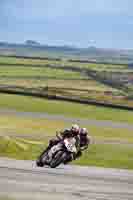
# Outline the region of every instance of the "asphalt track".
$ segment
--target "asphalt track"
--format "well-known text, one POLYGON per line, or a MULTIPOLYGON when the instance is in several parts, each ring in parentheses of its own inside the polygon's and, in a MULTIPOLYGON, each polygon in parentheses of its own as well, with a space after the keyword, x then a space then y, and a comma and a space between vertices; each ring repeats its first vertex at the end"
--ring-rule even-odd
POLYGON ((113 169, 108 169, 92 167, 66 166, 62 165, 56 169, 44 168, 40 168, 36 167, 34 161, 12 160, 13 159, 0 158, 0 196, 4 198, 4 196, 19 200, 19 199, 26 200, 81 200, 133 200, 133 171, 113 169))

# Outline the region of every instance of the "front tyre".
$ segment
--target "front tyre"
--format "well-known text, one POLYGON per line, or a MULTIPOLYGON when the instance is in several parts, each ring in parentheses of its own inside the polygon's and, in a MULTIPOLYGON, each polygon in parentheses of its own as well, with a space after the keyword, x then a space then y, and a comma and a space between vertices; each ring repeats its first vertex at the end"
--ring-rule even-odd
POLYGON ((39 167, 43 167, 44 165, 42 161, 38 159, 36 162, 36 165, 39 167))
POLYGON ((61 164, 61 162, 62 164, 65 159, 66 157, 66 152, 62 151, 58 151, 55 155, 50 164, 51 169, 52 168, 55 168, 61 164))

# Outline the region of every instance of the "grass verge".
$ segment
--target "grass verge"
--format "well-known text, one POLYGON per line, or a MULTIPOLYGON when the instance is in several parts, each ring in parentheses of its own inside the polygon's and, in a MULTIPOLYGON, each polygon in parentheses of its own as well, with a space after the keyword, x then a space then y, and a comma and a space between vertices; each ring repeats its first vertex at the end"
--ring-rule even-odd
POLYGON ((94 144, 96 145, 92 145, 88 151, 84 152, 83 156, 78 160, 74 162, 75 164, 91 166, 96 166, 113 168, 132 169, 133 169, 133 147, 128 146, 124 145, 99 144, 94 144))
MULTIPOLYGON (((43 149, 44 148, 44 144, 42 142, 41 146, 40 144, 35 144, 33 140, 33 144, 31 143, 26 142, 25 140, 12 138, 8 137, 0 137, 0 156, 4 156, 12 158, 21 159, 27 160, 36 159, 39 154, 43 149)), ((45 144, 46 146, 46 143, 45 144)))

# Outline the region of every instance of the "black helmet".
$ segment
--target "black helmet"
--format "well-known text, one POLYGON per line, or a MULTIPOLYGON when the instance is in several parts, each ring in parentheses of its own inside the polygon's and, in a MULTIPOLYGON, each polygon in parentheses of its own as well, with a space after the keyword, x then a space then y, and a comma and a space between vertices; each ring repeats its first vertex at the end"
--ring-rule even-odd
POLYGON ((86 136, 88 133, 87 129, 85 128, 81 128, 80 133, 82 135, 86 136))

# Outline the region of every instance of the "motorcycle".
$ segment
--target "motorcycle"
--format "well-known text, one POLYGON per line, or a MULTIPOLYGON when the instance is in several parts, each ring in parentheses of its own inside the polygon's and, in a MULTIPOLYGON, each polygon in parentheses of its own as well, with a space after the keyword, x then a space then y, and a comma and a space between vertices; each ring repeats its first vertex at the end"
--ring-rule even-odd
POLYGON ((72 156, 77 153, 77 142, 75 138, 73 137, 69 138, 66 138, 57 144, 51 147, 50 149, 48 148, 42 152, 38 159, 37 158, 36 165, 42 167, 45 165, 47 165, 51 167, 51 168, 55 168, 61 164, 62 163, 66 163, 64 162, 70 158, 70 157, 74 157, 72 156))

